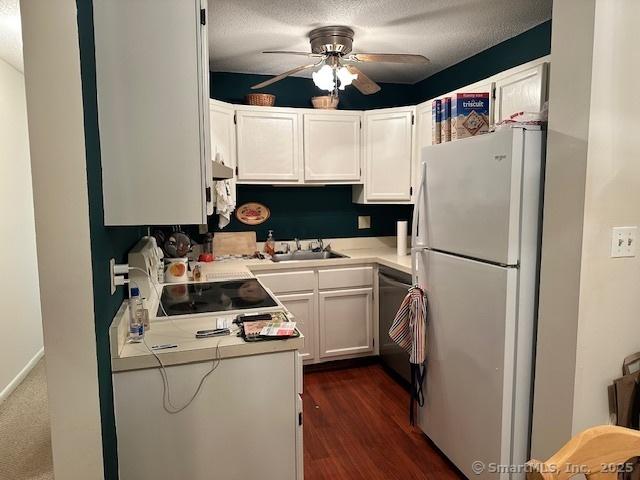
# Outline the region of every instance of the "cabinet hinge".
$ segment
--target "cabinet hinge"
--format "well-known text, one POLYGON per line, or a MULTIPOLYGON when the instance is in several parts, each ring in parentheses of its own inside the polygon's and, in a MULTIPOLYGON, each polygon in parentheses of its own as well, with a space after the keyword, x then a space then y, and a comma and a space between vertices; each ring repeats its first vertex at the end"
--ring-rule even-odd
POLYGON ((206 25, 206 11, 205 9, 201 9, 200 12, 200 21, 201 25, 206 25))
POLYGON ((373 338, 372 341, 372 345, 375 349, 375 338, 373 338))
POLYGON ((302 426, 303 422, 303 414, 304 413, 300 412, 298 414, 298 425, 301 426, 302 426))
POLYGON ((237 165, 235 168, 236 177, 239 173, 239 169, 237 165))
POLYGON ((359 121, 360 129, 362 129, 362 120, 359 121))
POLYGON ((410 187, 410 195, 413 195, 413 187, 410 187))
POLYGON ((414 125, 415 123, 415 115, 416 114, 412 113, 411 118, 411 124, 414 125))
POLYGON ((205 192, 206 202, 208 203, 212 201, 212 194, 211 187, 206 187, 205 192))
POLYGON ((237 113, 234 113, 233 120, 234 124, 237 124, 237 113))
POLYGON ((492 93, 491 97, 493 101, 494 100, 496 99, 496 89, 495 84, 492 88, 492 93))

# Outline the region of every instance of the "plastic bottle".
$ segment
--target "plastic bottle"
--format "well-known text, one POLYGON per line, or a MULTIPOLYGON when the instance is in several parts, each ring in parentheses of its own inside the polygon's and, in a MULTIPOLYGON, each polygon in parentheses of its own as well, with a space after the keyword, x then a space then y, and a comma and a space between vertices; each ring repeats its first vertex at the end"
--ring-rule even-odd
POLYGON ((275 253, 275 242, 273 236, 273 230, 269 230, 267 239, 264 245, 264 253, 266 253, 270 255, 274 255, 275 253))
POLYGON ((130 318, 129 319, 129 343, 138 343, 142 342, 144 335, 144 309, 140 295, 139 288, 137 287, 132 287, 130 292, 129 307, 130 318))

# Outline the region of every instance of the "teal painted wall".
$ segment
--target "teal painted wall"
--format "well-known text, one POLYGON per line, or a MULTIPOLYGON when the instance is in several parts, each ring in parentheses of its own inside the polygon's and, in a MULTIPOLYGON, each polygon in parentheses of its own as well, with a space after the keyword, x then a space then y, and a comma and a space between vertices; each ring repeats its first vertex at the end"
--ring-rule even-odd
POLYGON ((479 53, 431 76, 413 86, 413 104, 420 103, 440 95, 481 80, 503 71, 549 54, 551 50, 551 19, 535 27, 479 53))
MULTIPOLYGON (((410 205, 359 205, 352 202, 352 186, 298 187, 245 186, 238 187, 238 205, 243 203, 257 201, 269 207, 271 211, 271 217, 264 223, 255 227, 244 225, 234 218, 224 231, 242 231, 255 230, 259 241, 265 240, 269 229, 273 231, 277 240, 290 240, 294 238, 342 238, 347 237, 396 235, 396 220, 410 220, 412 209, 410 205), (358 230, 357 218, 360 214, 371 216, 371 229, 358 230)), ((213 216, 210 221, 210 230, 215 232, 218 216, 213 216)))
POLYGON ((92 5, 92 0, 77 0, 79 40, 84 114, 85 146, 86 152, 93 281, 94 307, 98 371, 105 479, 114 480, 118 479, 117 460, 117 450, 111 370, 111 360, 108 330, 114 316, 125 297, 124 288, 120 287, 114 295, 110 295, 110 277, 108 265, 109 258, 115 258, 118 263, 126 263, 126 254, 146 231, 144 227, 104 227, 100 143, 98 125, 95 58, 92 5))
MULTIPOLYGON (((381 83, 382 90, 372 95, 363 95, 353 87, 346 88, 344 92, 340 92, 340 102, 338 108, 346 110, 357 110, 403 106, 411 104, 413 86, 407 84, 381 83)), ((276 95, 276 106, 285 107, 312 108, 311 97, 328 93, 317 88, 310 78, 289 77, 258 91, 262 93, 270 93, 276 95)), ((211 72, 210 77, 210 89, 212 98, 231 103, 244 104, 244 98, 247 93, 253 92, 250 87, 271 77, 270 76, 220 72, 211 72)))

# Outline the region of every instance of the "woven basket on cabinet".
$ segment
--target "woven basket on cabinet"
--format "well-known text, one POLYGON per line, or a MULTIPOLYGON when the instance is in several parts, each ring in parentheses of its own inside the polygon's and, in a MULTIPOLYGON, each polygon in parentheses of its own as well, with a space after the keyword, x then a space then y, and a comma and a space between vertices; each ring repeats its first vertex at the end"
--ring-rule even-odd
POLYGON ((276 96, 271 94, 259 93, 252 93, 245 96, 245 100, 248 105, 259 106, 273 106, 275 103, 276 96))

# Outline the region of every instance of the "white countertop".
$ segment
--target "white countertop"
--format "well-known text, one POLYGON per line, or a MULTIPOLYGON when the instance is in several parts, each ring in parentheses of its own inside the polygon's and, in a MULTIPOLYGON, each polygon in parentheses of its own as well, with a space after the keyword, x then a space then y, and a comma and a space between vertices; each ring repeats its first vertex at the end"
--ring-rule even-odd
MULTIPOLYGON (((158 359, 149 351, 148 346, 163 344, 177 344, 176 348, 154 351, 164 366, 235 357, 299 349, 303 347, 304 337, 293 339, 256 342, 246 342, 233 333, 229 336, 195 339, 195 331, 215 328, 215 319, 224 315, 215 315, 193 318, 152 320, 151 327, 145 334, 146 343, 132 344, 126 343, 128 316, 127 302, 125 301, 115 317, 110 331, 112 359, 112 368, 113 372, 159 367, 158 359)), ((377 264, 411 274, 411 255, 398 256, 392 239, 382 239, 344 239, 332 240, 333 251, 350 257, 315 260, 307 260, 280 262, 257 259, 236 259, 206 263, 201 263, 206 281, 238 275, 248 276, 255 272, 286 270, 297 268, 333 267, 343 265, 366 264, 377 264)))
MULTIPOLYGON (((118 348, 116 352, 112 351, 112 372, 159 367, 159 358, 164 366, 176 365, 209 360, 229 358, 301 349, 304 344, 304 337, 281 340, 254 342, 246 342, 241 338, 236 336, 237 330, 226 336, 196 339, 195 331, 216 328, 216 319, 225 315, 213 315, 190 318, 152 320, 150 329, 145 332, 145 343, 126 343, 126 327, 120 336, 112 326, 112 334, 121 337, 114 343, 112 337, 112 347, 118 348), (165 344, 177 344, 175 348, 154 351, 158 358, 152 354, 149 347, 165 344)), ((127 301, 126 300, 115 318, 123 321, 126 326, 128 317, 127 301)), ((236 315, 228 316, 232 321, 236 315)))

